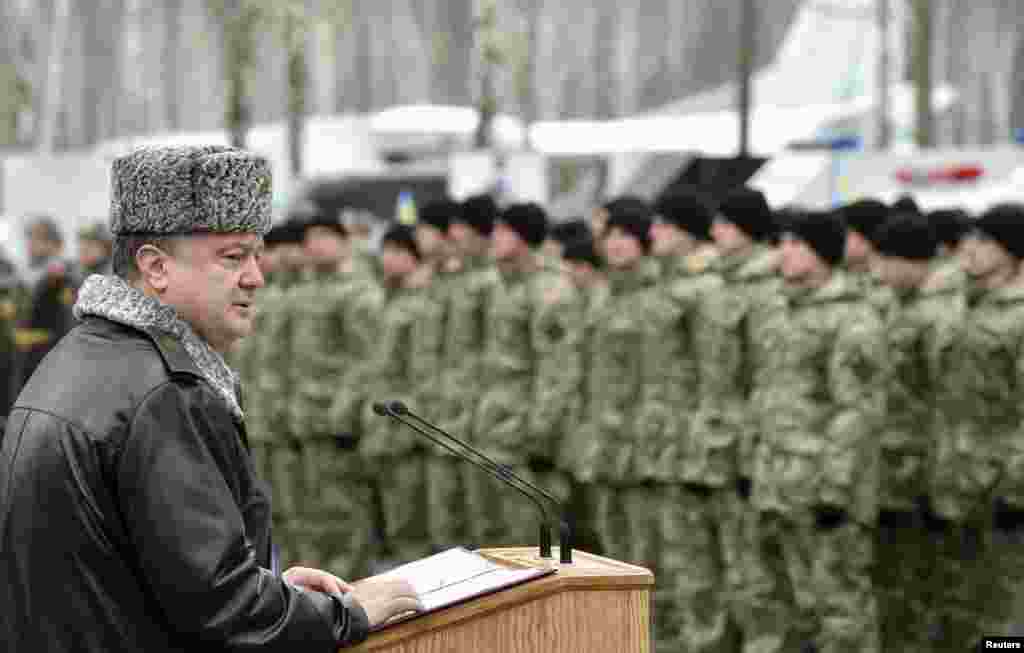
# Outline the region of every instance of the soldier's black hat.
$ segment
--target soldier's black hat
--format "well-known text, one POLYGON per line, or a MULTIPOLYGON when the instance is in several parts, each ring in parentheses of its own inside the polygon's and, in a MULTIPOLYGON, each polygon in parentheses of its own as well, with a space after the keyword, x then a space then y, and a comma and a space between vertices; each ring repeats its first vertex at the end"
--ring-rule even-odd
POLYGON ((903 195, 892 204, 892 209, 894 212, 907 213, 922 213, 920 207, 914 199, 909 195, 903 195))
POLYGON ((302 244, 305 232, 305 225, 298 220, 290 219, 281 225, 281 231, 279 244, 286 244, 293 245, 302 244))
POLYGON ((939 209, 928 214, 928 219, 936 233, 939 242, 951 247, 957 246, 966 234, 971 230, 971 219, 968 213, 960 209, 939 209))
POLYGON ((831 266, 835 266, 842 262, 845 253, 846 233, 846 226, 839 211, 831 212, 807 212, 800 214, 794 214, 785 226, 784 234, 790 234, 810 246, 824 262, 831 266))
POLYGON ((696 239, 702 241, 711 241, 711 230, 714 214, 708 199, 695 189, 678 189, 663 197, 656 203, 655 212, 666 221, 688 232, 696 239))
POLYGON ((389 227, 383 236, 381 241, 381 245, 391 244, 405 249, 411 253, 417 260, 421 259, 420 251, 416 241, 414 228, 408 225, 400 224, 396 223, 389 227))
POLYGON ((620 203, 609 210, 609 219, 606 226, 606 234, 614 228, 619 228, 639 241, 645 253, 649 251, 651 244, 651 228, 654 216, 653 211, 647 203, 627 201, 620 203))
POLYGON ((520 236, 531 248, 535 248, 542 244, 546 237, 548 228, 547 215, 543 208, 534 203, 521 203, 508 206, 501 214, 498 220, 508 226, 520 236))
POLYGON ((490 195, 482 194, 468 198, 463 202, 460 213, 451 222, 460 222, 469 226, 482 236, 489 237, 493 231, 494 224, 499 214, 499 207, 490 195))
POLYGON ((1012 203, 1006 203, 992 207, 973 223, 975 230, 1000 243, 1010 254, 1019 259, 1024 259, 1024 204, 1012 203))
MULTIPOLYGON (((863 199, 849 204, 839 209, 848 229, 859 233, 870 241, 881 225, 885 223, 890 213, 890 209, 884 203, 869 199, 863 199)), ((898 211, 903 214, 907 211, 898 211)))
POLYGON ((449 200, 437 200, 426 203, 418 212, 418 222, 432 226, 443 232, 447 232, 449 225, 453 222, 457 220, 463 208, 459 203, 449 200))
POLYGON ((747 187, 741 187, 729 193, 719 206, 718 211, 721 218, 735 225, 752 239, 757 242, 764 242, 770 239, 775 231, 774 215, 762 191, 747 187))
POLYGON ((286 226, 283 224, 279 224, 272 227, 263 238, 264 244, 268 249, 279 245, 283 243, 284 233, 286 226))
POLYGON ((920 261, 929 260, 937 254, 938 240, 935 230, 927 218, 915 213, 896 213, 877 229, 872 238, 878 253, 887 256, 920 261))
POLYGON ((569 220, 551 224, 549 231, 549 237, 565 246, 575 241, 590 239, 591 235, 590 229, 586 222, 579 218, 574 218, 569 220))
POLYGON ((572 242, 566 245, 563 251, 563 259, 566 261, 576 261, 589 263, 596 268, 601 268, 604 264, 603 260, 598 253, 595 247, 593 239, 580 239, 572 242))

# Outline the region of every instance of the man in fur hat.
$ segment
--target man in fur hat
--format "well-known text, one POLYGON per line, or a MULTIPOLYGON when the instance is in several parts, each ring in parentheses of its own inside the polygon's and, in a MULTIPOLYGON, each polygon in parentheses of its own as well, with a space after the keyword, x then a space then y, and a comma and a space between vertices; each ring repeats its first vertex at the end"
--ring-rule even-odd
POLYGON ((266 160, 232 147, 144 147, 113 163, 111 229, 115 237, 114 276, 93 276, 84 283, 74 312, 83 322, 56 345, 24 388, 10 416, 0 452, 0 647, 12 651, 292 650, 298 647, 327 653, 365 639, 370 626, 418 606, 412 587, 401 581, 370 581, 355 589, 328 572, 299 567, 277 574, 270 534, 268 497, 248 454, 239 383, 223 357, 251 331, 256 294, 264 282, 257 263, 270 222, 271 173, 266 160))

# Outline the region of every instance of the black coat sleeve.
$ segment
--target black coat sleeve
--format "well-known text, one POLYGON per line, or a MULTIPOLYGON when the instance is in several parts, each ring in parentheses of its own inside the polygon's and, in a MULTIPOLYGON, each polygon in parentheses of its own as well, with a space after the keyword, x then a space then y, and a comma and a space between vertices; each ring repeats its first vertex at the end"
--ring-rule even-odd
POLYGON ((197 381, 173 381, 156 388, 142 402, 133 418, 117 464, 118 496, 138 570, 172 630, 230 651, 294 651, 300 643, 303 651, 333 653, 338 647, 358 643, 366 638, 369 624, 365 612, 357 603, 291 586, 260 565, 229 482, 238 471, 226 468, 237 463, 237 435, 227 411, 209 389, 197 381))

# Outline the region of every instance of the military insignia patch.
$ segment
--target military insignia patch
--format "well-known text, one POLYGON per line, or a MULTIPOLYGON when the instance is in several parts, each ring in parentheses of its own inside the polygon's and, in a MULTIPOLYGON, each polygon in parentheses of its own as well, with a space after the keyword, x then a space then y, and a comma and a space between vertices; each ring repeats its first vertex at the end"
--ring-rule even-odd
POLYGON ((715 251, 709 248, 704 248, 686 257, 685 264, 686 270, 692 274, 698 274, 707 271, 710 267, 717 255, 715 251))
POLYGON ((74 303, 74 291, 70 288, 64 288, 61 294, 60 300, 64 305, 69 306, 74 303))
POLYGON ((0 302, 0 320, 9 321, 13 320, 16 316, 16 307, 13 301, 5 300, 0 302))

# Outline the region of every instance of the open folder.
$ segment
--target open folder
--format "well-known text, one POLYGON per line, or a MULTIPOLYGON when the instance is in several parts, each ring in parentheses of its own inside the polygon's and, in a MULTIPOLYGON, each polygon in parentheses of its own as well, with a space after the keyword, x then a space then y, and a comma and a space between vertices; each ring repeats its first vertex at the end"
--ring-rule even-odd
POLYGON ((401 578, 411 583, 424 607, 422 612, 404 614, 374 628, 375 631, 485 595, 538 578, 555 573, 555 567, 511 567, 495 562, 480 554, 461 547, 457 547, 398 567, 381 575, 386 578, 401 578))

